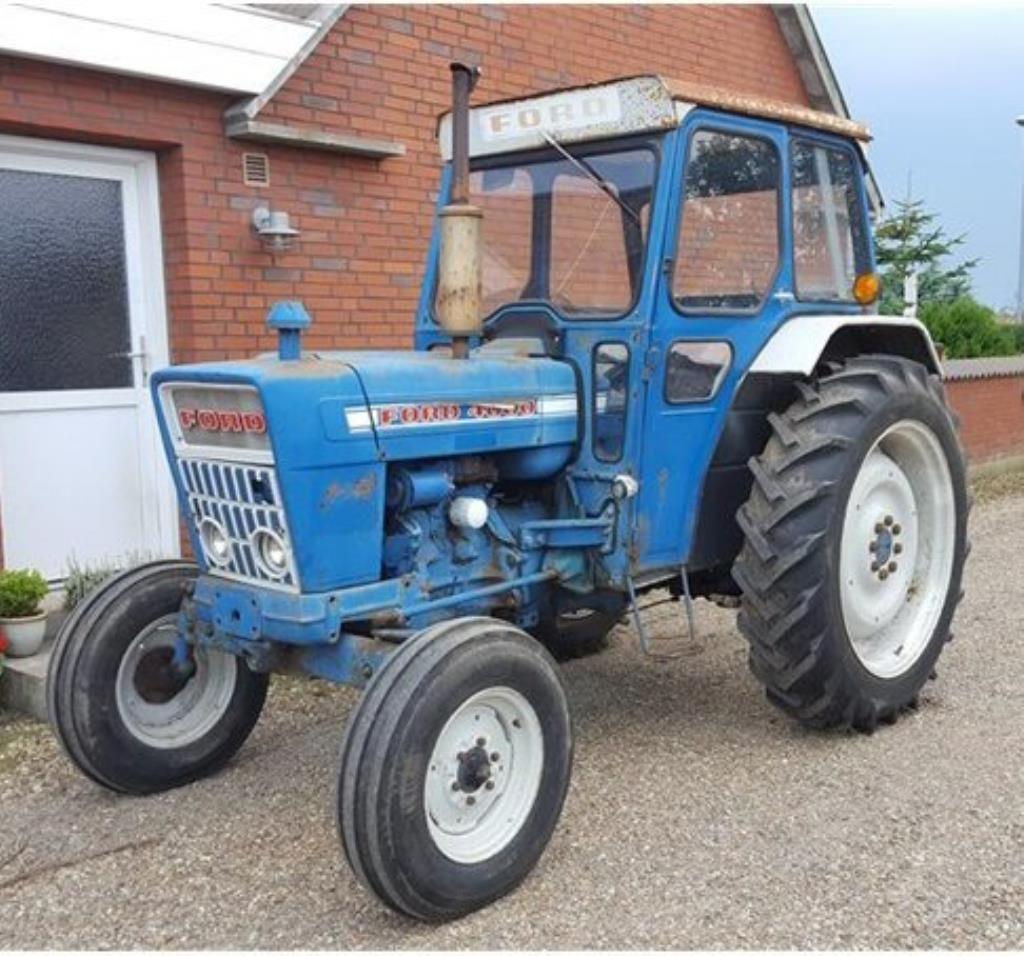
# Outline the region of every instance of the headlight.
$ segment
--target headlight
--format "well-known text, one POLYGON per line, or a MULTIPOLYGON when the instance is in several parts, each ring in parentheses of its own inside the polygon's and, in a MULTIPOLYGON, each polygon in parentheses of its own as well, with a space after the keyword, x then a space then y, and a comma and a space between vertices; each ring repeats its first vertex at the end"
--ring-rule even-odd
POLYGON ((281 537, 274 531, 267 529, 259 529, 253 533, 252 540, 253 549, 263 570, 271 576, 276 578, 284 576, 288 570, 288 551, 281 537))
POLYGON ((213 518, 206 517, 200 522, 199 533, 204 552, 209 560, 219 566, 226 566, 231 561, 231 547, 229 538, 223 526, 213 518))

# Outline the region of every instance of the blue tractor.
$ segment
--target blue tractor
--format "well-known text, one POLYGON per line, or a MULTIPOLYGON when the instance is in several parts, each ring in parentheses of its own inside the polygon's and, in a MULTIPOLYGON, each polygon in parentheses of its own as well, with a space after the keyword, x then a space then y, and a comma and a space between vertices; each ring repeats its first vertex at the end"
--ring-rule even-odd
POLYGON ((411 352, 306 352, 300 338, 311 319, 299 303, 279 303, 268 316, 280 350, 249 360, 169 368, 152 377, 163 440, 197 563, 166 560, 129 570, 97 589, 68 619, 51 659, 50 717, 71 759, 98 784, 136 795, 176 787, 222 768, 256 725, 272 671, 295 671, 366 688, 343 739, 335 807, 342 844, 355 873, 389 906, 423 920, 452 919, 502 896, 530 872, 555 829, 569 782, 573 750, 571 717, 555 658, 591 653, 649 589, 737 604, 751 668, 772 703, 808 726, 872 730, 914 704, 949 636, 967 550, 965 466, 931 338, 914 319, 878 316, 863 126, 829 114, 644 75, 469 109, 475 70, 453 64, 453 109, 438 126, 445 169, 411 352))

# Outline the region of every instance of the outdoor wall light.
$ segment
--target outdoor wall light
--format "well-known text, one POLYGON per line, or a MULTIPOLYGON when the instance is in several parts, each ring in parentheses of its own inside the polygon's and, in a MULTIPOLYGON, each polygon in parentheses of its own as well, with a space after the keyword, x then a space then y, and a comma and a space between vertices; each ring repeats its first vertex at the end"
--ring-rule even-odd
POLYGON ((259 206, 252 211, 252 227, 256 236, 267 249, 272 252, 280 252, 291 247, 300 234, 299 230, 291 226, 288 213, 281 211, 273 211, 267 206, 259 206))

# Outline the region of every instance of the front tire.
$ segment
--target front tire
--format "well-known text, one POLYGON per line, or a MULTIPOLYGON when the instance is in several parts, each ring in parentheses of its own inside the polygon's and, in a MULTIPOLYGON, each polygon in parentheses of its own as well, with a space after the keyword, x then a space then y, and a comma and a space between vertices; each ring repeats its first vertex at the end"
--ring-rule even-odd
POLYGON ((746 540, 732 572, 744 595, 738 625, 750 644, 750 667, 773 703, 808 726, 846 725, 869 732, 915 702, 949 636, 951 621, 961 593, 968 505, 963 455, 939 379, 915 361, 875 355, 849 360, 825 376, 800 388, 800 397, 785 413, 770 416, 773 433, 762 455, 749 462, 755 480, 750 498, 736 516, 746 540))
POLYGON ((572 755, 572 735, 567 700, 553 660, 535 640, 508 624, 491 618, 464 618, 429 627, 400 646, 374 678, 349 723, 342 747, 337 794, 338 827, 347 858, 360 880, 388 906, 421 920, 438 921, 455 918, 477 909, 509 892, 529 873, 546 847, 559 817, 569 783, 572 755))
POLYGON ((177 613, 187 586, 198 575, 194 564, 166 560, 131 569, 114 577, 88 596, 76 607, 59 633, 48 669, 48 706, 50 722, 65 751, 82 772, 101 785, 119 792, 143 794, 170 789, 217 771, 234 755, 256 724, 266 696, 269 676, 252 672, 242 659, 210 648, 194 648, 190 672, 172 669, 177 613))

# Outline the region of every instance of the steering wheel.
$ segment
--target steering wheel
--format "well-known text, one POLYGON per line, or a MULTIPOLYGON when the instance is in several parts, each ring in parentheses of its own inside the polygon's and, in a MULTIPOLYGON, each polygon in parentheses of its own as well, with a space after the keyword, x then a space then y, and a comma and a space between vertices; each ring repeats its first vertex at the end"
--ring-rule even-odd
POLYGON ((562 332, 555 317, 544 308, 540 307, 535 309, 504 311, 498 313, 485 323, 484 340, 491 341, 501 338, 521 338, 536 339, 542 342, 544 353, 548 355, 561 354, 562 346, 562 332))

